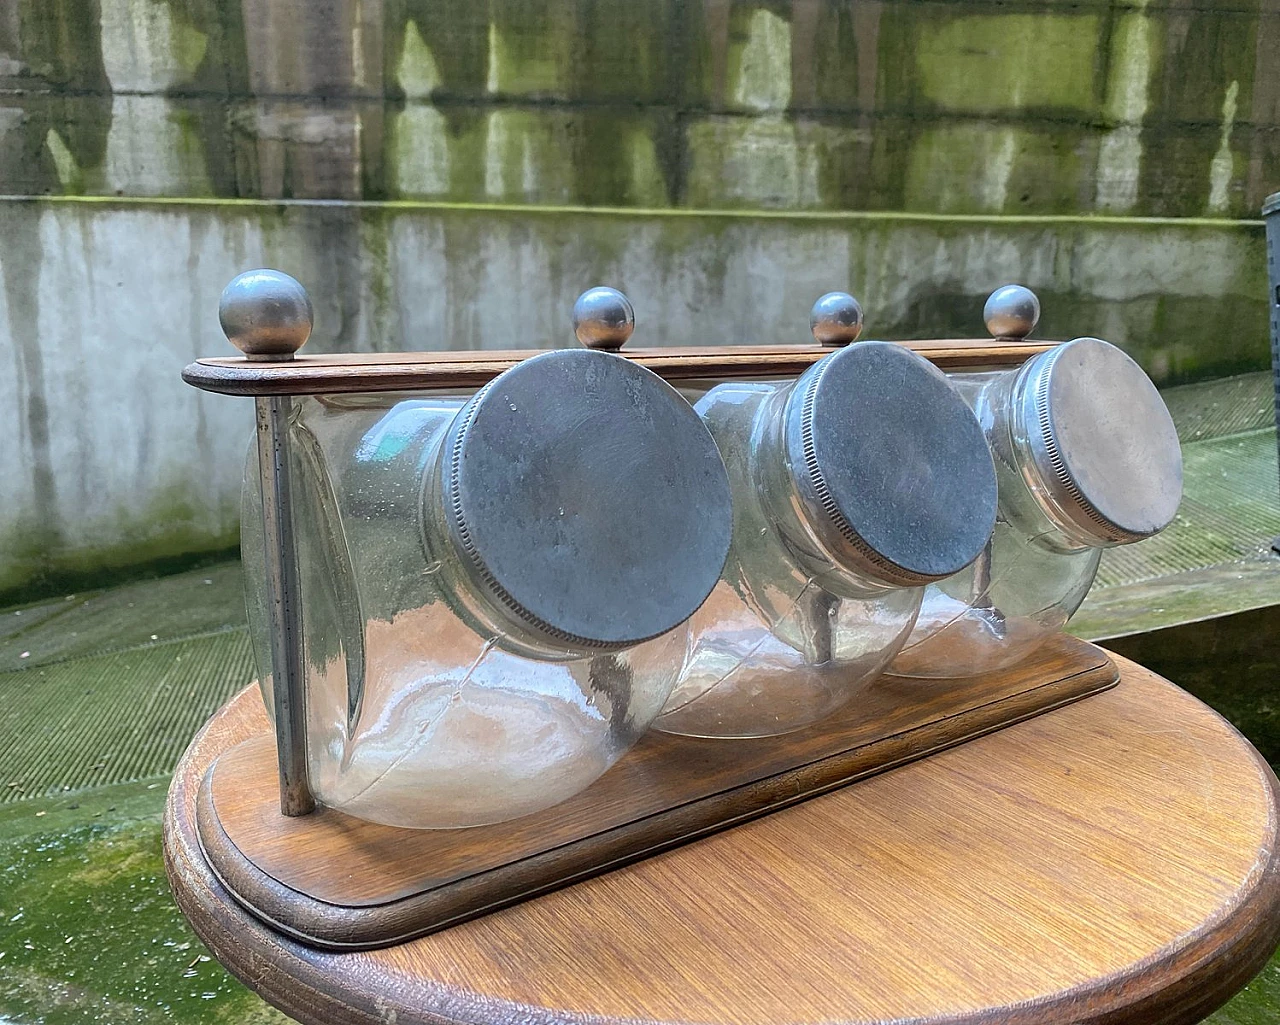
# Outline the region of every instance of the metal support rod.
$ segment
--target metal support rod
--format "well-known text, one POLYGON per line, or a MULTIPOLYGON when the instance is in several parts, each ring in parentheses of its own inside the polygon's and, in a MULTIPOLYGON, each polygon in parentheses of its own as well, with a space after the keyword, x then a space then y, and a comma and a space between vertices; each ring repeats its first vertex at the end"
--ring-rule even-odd
POLYGON ((264 532, 267 598, 270 626, 274 716, 280 783, 280 807, 284 816, 302 816, 314 810, 315 802, 309 783, 306 737, 307 714, 303 669, 301 605, 290 490, 288 422, 293 400, 286 395, 255 398, 258 454, 264 532))
POLYGON ((832 614, 839 602, 838 598, 825 590, 819 589, 808 597, 807 608, 809 623, 812 629, 813 655, 813 663, 820 666, 829 664, 833 658, 833 625, 832 614))
POLYGON ((993 608, 990 590, 992 581, 991 576, 992 544, 993 538, 989 538, 973 564, 973 573, 974 581, 973 588, 974 600, 973 604, 977 607, 986 608, 993 608))
MULTIPOLYGON (((1268 197, 1262 208, 1265 226, 1268 273, 1268 299, 1275 410, 1278 424, 1280 424, 1280 192, 1268 197)), ((1271 550, 1280 556, 1280 536, 1271 541, 1271 550)), ((1277 434, 1277 456, 1280 460, 1280 430, 1277 434)))

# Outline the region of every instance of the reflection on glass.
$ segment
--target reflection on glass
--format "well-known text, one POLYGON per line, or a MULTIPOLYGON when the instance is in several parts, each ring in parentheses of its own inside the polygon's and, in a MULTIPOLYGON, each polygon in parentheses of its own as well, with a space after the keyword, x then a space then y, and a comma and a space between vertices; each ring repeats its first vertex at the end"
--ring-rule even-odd
POLYGON ((824 543, 797 502, 784 440, 787 404, 797 382, 722 383, 697 398, 695 407, 715 437, 729 473, 734 499, 733 539, 723 579, 691 621, 691 657, 654 727, 664 731, 704 737, 766 736, 789 732, 819 721, 852 700, 891 660, 910 630, 921 597, 919 587, 893 587, 850 565, 824 543))
MULTIPOLYGON (((291 427, 295 520, 303 610, 310 771, 319 801, 362 818, 399 826, 449 828, 496 822, 546 808, 583 789, 609 768, 647 726, 667 697, 686 652, 685 627, 618 652, 602 654, 553 647, 500 616, 480 597, 444 527, 440 469, 447 430, 467 400, 462 397, 308 397, 297 402, 291 427)), ((253 644, 267 709, 272 709, 270 651, 263 598, 265 575, 256 457, 252 448, 245 476, 242 543, 253 644)))
POLYGON ((995 460, 999 491, 999 515, 993 536, 982 556, 965 571, 927 586, 916 626, 889 671, 895 675, 921 677, 966 677, 1004 669, 1024 660, 1062 628, 1084 600, 1097 572, 1103 548, 1135 541, 1161 530, 1175 515, 1181 488, 1181 463, 1174 426, 1153 384, 1121 350, 1098 339, 1084 338, 1063 344, 1014 371, 953 375, 953 380, 982 423, 995 460))

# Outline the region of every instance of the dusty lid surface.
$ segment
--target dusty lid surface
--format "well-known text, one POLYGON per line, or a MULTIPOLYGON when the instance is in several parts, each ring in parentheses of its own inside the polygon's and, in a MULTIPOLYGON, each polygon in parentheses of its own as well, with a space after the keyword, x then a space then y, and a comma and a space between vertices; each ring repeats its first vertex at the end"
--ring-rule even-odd
POLYGON ((1077 530, 1100 543, 1115 544, 1139 540, 1160 531, 1174 519, 1182 493, 1182 458, 1175 425, 1157 389, 1138 364, 1117 347, 1100 339, 1085 337, 1072 340, 1035 358, 1023 372, 1022 418, 1037 471, 1052 500, 1077 530))
POLYGON ((536 356, 504 372, 473 397, 455 421, 448 440, 445 492, 446 516, 460 551, 493 601, 547 641, 590 649, 618 649, 661 634, 683 622, 702 604, 720 576, 728 550, 732 521, 728 475, 711 435, 688 403, 655 374, 618 356, 590 350, 563 350, 536 356))
POLYGON ((847 555, 884 582, 911 586, 948 576, 964 568, 980 553, 993 529, 997 505, 996 477, 986 438, 973 413, 941 372, 921 357, 900 346, 882 342, 856 343, 823 359, 802 377, 788 408, 787 441, 794 479, 813 526, 833 552, 847 555))

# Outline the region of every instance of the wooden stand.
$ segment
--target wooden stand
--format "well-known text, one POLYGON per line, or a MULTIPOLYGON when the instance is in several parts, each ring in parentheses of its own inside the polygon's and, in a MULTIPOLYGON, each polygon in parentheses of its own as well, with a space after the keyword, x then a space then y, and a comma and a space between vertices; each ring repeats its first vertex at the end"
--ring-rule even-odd
POLYGON ((311 1025, 553 1025, 576 1021, 608 1025, 779 1025, 827 1025, 834 1021, 890 1025, 1193 1025, 1225 1001, 1263 966, 1280 937, 1280 808, 1275 777, 1255 750, 1222 718, 1183 691, 1132 663, 1116 657, 1121 681, 1105 692, 653 857, 391 948, 333 953, 292 941, 246 912, 213 876, 196 840, 197 786, 212 762, 244 740, 270 730, 259 694, 247 689, 218 713, 194 741, 174 774, 165 819, 165 857, 174 896, 202 940, 247 985, 294 1018, 311 1025))
POLYGON ((249 911, 283 932, 317 946, 333 949, 365 948, 396 943, 530 897, 794 803, 1114 686, 1117 674, 1105 651, 1062 635, 1022 665, 991 676, 957 681, 883 679, 842 711, 809 729, 780 737, 744 741, 700 740, 652 732, 603 777, 579 795, 542 813, 497 825, 461 830, 407 830, 368 823, 326 808, 297 819, 280 815, 274 741, 269 733, 253 737, 219 756, 203 778, 196 806, 200 844, 216 876, 249 911))

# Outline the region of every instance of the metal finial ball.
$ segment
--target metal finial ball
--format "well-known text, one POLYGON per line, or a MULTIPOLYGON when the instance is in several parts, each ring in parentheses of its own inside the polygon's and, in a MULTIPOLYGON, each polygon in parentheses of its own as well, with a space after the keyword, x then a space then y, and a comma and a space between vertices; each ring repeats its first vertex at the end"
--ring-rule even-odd
POLYGON ((572 319, 575 336, 585 347, 609 351, 619 351, 634 331, 635 316, 632 304, 622 292, 611 287, 599 286, 587 290, 578 297, 573 308, 572 319))
POLYGON ((313 326, 313 308, 305 288, 291 276, 277 270, 259 269, 240 274, 225 287, 219 303, 219 318, 222 329, 230 342, 252 360, 290 359, 308 340, 313 326))
POLYGON ((984 320, 990 334, 997 338, 1026 338, 1037 325, 1040 315, 1040 303, 1035 294, 1029 289, 1021 285, 1011 284, 996 289, 987 300, 984 309, 984 320))
POLYGON ((830 292, 820 297, 814 304, 811 310, 810 323, 811 331, 815 339, 824 346, 843 346, 856 341, 863 329, 863 312, 861 306, 853 296, 843 292, 830 292))

